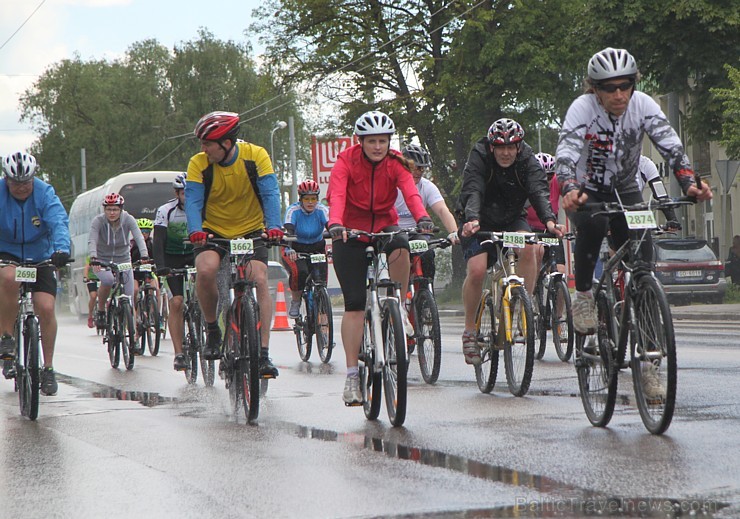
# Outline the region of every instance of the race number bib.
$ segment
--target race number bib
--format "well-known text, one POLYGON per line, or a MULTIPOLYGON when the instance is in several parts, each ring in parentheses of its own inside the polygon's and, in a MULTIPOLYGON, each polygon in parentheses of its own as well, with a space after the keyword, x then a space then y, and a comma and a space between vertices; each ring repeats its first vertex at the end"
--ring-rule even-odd
POLYGON ((191 275, 195 275, 197 271, 198 270, 194 267, 188 267, 187 270, 187 274, 191 275))
POLYGON ((151 272, 152 270, 152 265, 150 264, 141 264, 138 266, 138 270, 141 272, 151 272))
POLYGON ((647 211, 626 211, 625 216, 627 223, 629 229, 652 229, 657 227, 653 211, 645 210, 647 211))
POLYGON ((521 248, 525 248, 525 235, 521 233, 515 233, 503 232, 503 247, 521 248))
POLYGON ((233 255, 246 255, 253 254, 254 250, 254 245, 252 239, 245 239, 236 239, 230 240, 230 253, 233 255))
POLYGON ((324 254, 311 254, 310 257, 310 261, 312 264, 315 263, 325 263, 326 261, 326 255, 324 254))
POLYGON ((425 252, 429 250, 428 243, 426 240, 409 240, 410 253, 421 253, 425 252))
POLYGON ((118 271, 121 272, 129 271, 133 269, 132 263, 128 262, 124 263, 121 263, 117 265, 118 271))
POLYGON ((543 237, 541 241, 543 242, 541 243, 551 246, 556 246, 560 243, 558 238, 547 237, 543 237))
POLYGON ((34 267, 16 267, 15 281, 20 282, 27 282, 32 283, 36 282, 37 277, 37 269, 34 267))

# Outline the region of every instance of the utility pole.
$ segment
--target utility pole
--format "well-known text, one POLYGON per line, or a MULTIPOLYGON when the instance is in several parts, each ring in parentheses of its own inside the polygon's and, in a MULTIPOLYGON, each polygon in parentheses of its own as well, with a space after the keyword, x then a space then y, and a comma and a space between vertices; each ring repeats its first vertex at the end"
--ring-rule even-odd
POLYGON ((289 115, 288 121, 290 149, 290 157, 291 175, 292 181, 290 202, 294 203, 298 200, 297 185, 297 175, 296 152, 294 117, 289 115))
POLYGON ((85 148, 81 148, 81 191, 83 192, 87 190, 87 186, 86 157, 86 152, 85 148))

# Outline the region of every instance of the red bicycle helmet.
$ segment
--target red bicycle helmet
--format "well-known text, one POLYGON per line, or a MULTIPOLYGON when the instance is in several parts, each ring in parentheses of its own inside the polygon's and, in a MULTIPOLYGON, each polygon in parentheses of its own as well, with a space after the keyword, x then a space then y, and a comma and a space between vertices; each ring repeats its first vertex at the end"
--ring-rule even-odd
POLYGON ((220 141, 227 138, 234 140, 238 132, 239 118, 238 113, 219 111, 214 111, 203 116, 197 123, 194 130, 194 134, 199 140, 220 141))
POLYGON ((299 184, 298 188, 298 192, 299 196, 308 195, 308 194, 317 195, 320 193, 320 188, 317 182, 313 180, 306 180, 299 184))
POLYGON ((102 205, 105 206, 124 206, 124 197, 119 194, 115 193, 110 193, 104 197, 102 205))
POLYGON ((494 122, 489 129, 488 134, 488 140, 493 146, 513 144, 521 142, 524 136, 524 131, 520 125, 512 119, 503 118, 494 122))

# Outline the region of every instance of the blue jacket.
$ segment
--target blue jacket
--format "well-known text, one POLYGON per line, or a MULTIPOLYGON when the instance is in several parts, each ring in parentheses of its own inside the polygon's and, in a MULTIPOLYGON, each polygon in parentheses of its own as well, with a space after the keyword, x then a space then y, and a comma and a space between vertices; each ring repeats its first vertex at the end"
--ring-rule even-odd
POLYGON ((70 252, 70 239, 68 215, 52 186, 35 177, 33 191, 26 201, 19 201, 11 196, 5 178, 0 180, 0 252, 10 254, 22 260, 38 262, 49 259, 55 251, 70 252))

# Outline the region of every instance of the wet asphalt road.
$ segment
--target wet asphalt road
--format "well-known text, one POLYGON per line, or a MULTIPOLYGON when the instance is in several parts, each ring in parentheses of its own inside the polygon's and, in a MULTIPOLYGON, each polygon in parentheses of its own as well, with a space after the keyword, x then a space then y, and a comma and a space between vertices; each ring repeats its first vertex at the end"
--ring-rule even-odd
POLYGON ((367 422, 360 408, 345 408, 341 402, 345 360, 340 346, 329 365, 299 362, 291 332, 273 332, 272 355, 282 375, 271 383, 256 427, 231 416, 226 389, 218 378, 214 388, 187 385, 182 374, 172 371, 172 344, 164 340, 159 357, 137 357, 133 372, 111 369, 99 338, 73 317, 61 318, 56 364, 61 388, 56 397, 42 397, 40 416, 35 423, 20 417, 11 382, 0 381, 0 516, 5 517, 439 517, 578 517, 595 515, 667 517, 691 513, 740 518, 740 407, 737 396, 740 391, 740 323, 678 321, 679 373, 678 407, 671 427, 663 437, 651 436, 643 427, 636 409, 630 405, 631 385, 629 371, 620 378, 620 403, 608 429, 591 428, 582 410, 572 364, 562 364, 551 350, 536 365, 529 395, 519 399, 510 395, 503 382, 489 396, 479 393, 472 369, 464 365, 459 344, 461 317, 445 317, 441 376, 435 387, 423 384, 414 355, 410 369, 409 412, 404 428, 390 428, 384 408, 377 422, 367 422))

